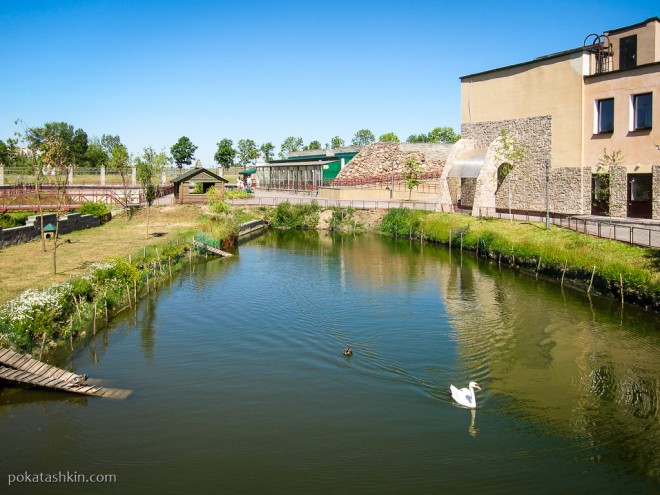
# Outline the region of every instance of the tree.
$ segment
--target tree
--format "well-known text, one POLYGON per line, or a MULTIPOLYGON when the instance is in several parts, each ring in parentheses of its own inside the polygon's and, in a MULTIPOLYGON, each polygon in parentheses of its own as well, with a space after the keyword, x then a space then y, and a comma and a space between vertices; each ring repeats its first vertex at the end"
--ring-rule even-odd
POLYGON ((352 140, 352 145, 357 146, 365 146, 375 141, 375 137, 373 133, 368 129, 362 129, 357 131, 354 136, 352 140))
MULTIPOLYGON (((122 180, 124 195, 124 211, 127 212, 133 211, 128 208, 128 179, 130 175, 130 164, 131 160, 127 149, 122 143, 118 143, 111 148, 110 167, 119 172, 122 180)), ((131 215, 127 215, 130 220, 131 215)))
POLYGON ((450 127, 437 127, 428 133, 428 142, 437 143, 435 142, 454 143, 460 139, 460 135, 455 133, 454 129, 450 127))
POLYGON ((425 134, 413 134, 408 137, 407 142, 410 143, 424 143, 429 142, 429 137, 425 134))
POLYGON ((71 142, 72 164, 75 167, 85 164, 85 156, 88 149, 88 137, 87 133, 83 130, 79 128, 74 131, 71 142))
POLYGON ((418 185, 421 181, 420 176, 423 172, 424 169, 421 166, 416 156, 411 154, 407 159, 404 168, 402 175, 404 179, 406 185, 409 190, 409 200, 411 199, 412 189, 418 185))
POLYGON ((379 137, 379 142, 396 142, 396 143, 400 142, 399 137, 394 133, 393 132, 389 132, 389 133, 384 134, 379 137))
POLYGON ((321 143, 317 140, 312 140, 309 145, 304 148, 307 150, 317 150, 321 149, 321 143))
POLYGON ((250 139, 243 139, 238 141, 238 161, 242 166, 246 167, 249 162, 258 159, 259 155, 259 150, 254 141, 250 139))
POLYGON ((341 138, 338 136, 336 136, 332 138, 331 143, 330 145, 332 149, 340 148, 345 146, 345 141, 341 138))
POLYGON ((102 166, 106 166, 108 162, 108 155, 100 143, 97 141, 89 144, 85 153, 84 158, 85 165, 91 168, 99 168, 102 166))
POLYGON ((283 159, 286 159, 289 153, 297 151, 303 148, 303 138, 291 136, 286 138, 280 148, 279 156, 283 159))
POLYGON ((170 149, 172 156, 177 167, 181 170, 184 165, 191 165, 195 152, 198 147, 192 143, 188 137, 182 136, 170 149))
POLYGON ((51 176, 55 182, 57 194, 56 198, 57 206, 53 250, 53 273, 57 275, 57 250, 60 244, 59 239, 59 218, 68 199, 66 192, 69 174, 75 163, 76 155, 81 149, 76 147, 81 143, 74 144, 74 131, 72 126, 63 122, 50 122, 45 124, 43 128, 37 131, 41 139, 41 149, 44 163, 51 167, 51 176))
POLYGON ((163 170, 171 161, 164 151, 157 153, 152 147, 148 147, 143 150, 143 156, 135 158, 136 168, 136 177, 142 186, 144 198, 147 205, 147 230, 146 237, 149 238, 149 230, 150 208, 157 196, 158 187, 154 184, 154 179, 157 178, 159 172, 163 170))
POLYGON ((233 142, 229 139, 225 138, 217 143, 218 148, 214 156, 214 160, 224 169, 229 169, 233 165, 236 152, 233 148, 233 142))
POLYGON ((263 156, 265 161, 271 161, 274 155, 274 145, 270 142, 268 142, 261 145, 260 150, 263 156))
POLYGON ((100 144, 105 153, 110 157, 113 149, 121 144, 119 136, 115 135, 107 135, 105 134, 101 136, 100 144))

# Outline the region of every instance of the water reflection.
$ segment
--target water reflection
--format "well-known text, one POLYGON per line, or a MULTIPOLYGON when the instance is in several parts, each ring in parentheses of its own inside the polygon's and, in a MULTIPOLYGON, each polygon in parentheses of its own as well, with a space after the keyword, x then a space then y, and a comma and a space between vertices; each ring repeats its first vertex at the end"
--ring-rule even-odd
MULTIPOLYGON (((74 358, 77 366, 112 381, 107 385, 135 389, 129 400, 116 402, 89 400, 89 407, 80 408, 42 396, 19 406, 0 407, 2 443, 16 447, 19 455, 5 448, 0 464, 14 471, 34 466, 33 452, 42 452, 39 467, 60 469, 63 449, 91 473, 100 465, 116 467, 124 487, 135 493, 159 493, 163 485, 180 492, 301 493, 335 493, 344 490, 366 493, 437 493, 446 491, 502 493, 543 491, 643 493, 660 478, 657 458, 660 327, 657 315, 582 294, 454 252, 431 245, 379 237, 310 232, 272 232, 239 247, 238 257, 195 265, 115 321, 114 330, 102 333, 74 358), (478 412, 453 406, 448 384, 472 381, 481 383, 478 412), (355 352, 351 359, 341 355, 347 345, 355 352), (47 434, 32 429, 40 421, 47 434), (149 466, 150 479, 137 467, 149 466)), ((15 396, 39 392, 24 389, 15 396)))

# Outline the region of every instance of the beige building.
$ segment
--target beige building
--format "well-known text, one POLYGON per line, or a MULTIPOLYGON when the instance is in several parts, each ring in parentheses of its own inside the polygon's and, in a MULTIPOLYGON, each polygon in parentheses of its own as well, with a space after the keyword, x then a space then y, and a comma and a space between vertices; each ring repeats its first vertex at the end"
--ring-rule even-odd
POLYGON ((488 214, 494 210, 545 211, 547 203, 551 212, 558 214, 606 214, 619 217, 660 218, 660 47, 660 18, 654 17, 635 25, 587 36, 581 47, 536 58, 531 61, 461 77, 462 137, 447 161, 446 174, 448 188, 440 197, 443 208, 462 202, 463 206, 472 206, 474 214, 488 214), (503 129, 510 141, 524 145, 525 155, 519 164, 501 145, 503 129))

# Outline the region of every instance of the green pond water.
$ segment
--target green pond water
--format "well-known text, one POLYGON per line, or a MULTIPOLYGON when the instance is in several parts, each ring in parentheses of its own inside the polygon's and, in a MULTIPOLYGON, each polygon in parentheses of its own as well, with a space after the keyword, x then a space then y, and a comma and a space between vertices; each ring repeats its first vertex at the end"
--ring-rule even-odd
POLYGON ((136 311, 120 314, 107 330, 58 364, 90 375, 106 385, 135 391, 127 400, 118 401, 6 386, 0 390, 0 493, 289 493, 386 493, 656 493, 660 491, 660 389, 660 316, 576 291, 437 246, 375 236, 339 236, 328 233, 271 231, 240 246, 237 257, 195 265, 143 300, 136 311), (448 385, 466 386, 471 379, 481 383, 476 412, 452 404, 448 385), (38 474, 116 475, 116 483, 34 483, 38 474), (27 474, 32 483, 7 483, 27 474), (353 357, 342 356, 346 345, 353 349, 353 357))

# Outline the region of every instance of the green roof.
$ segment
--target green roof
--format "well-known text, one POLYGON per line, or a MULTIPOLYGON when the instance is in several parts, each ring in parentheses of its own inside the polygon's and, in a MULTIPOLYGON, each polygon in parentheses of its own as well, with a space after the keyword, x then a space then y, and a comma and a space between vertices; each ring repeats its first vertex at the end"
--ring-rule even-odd
POLYGON ((44 227, 43 231, 46 232, 54 232, 56 231, 56 227, 54 224, 50 223, 49 223, 44 227))
POLYGON ((255 174, 256 172, 256 167, 253 167, 240 172, 239 171, 239 175, 248 175, 255 174))

